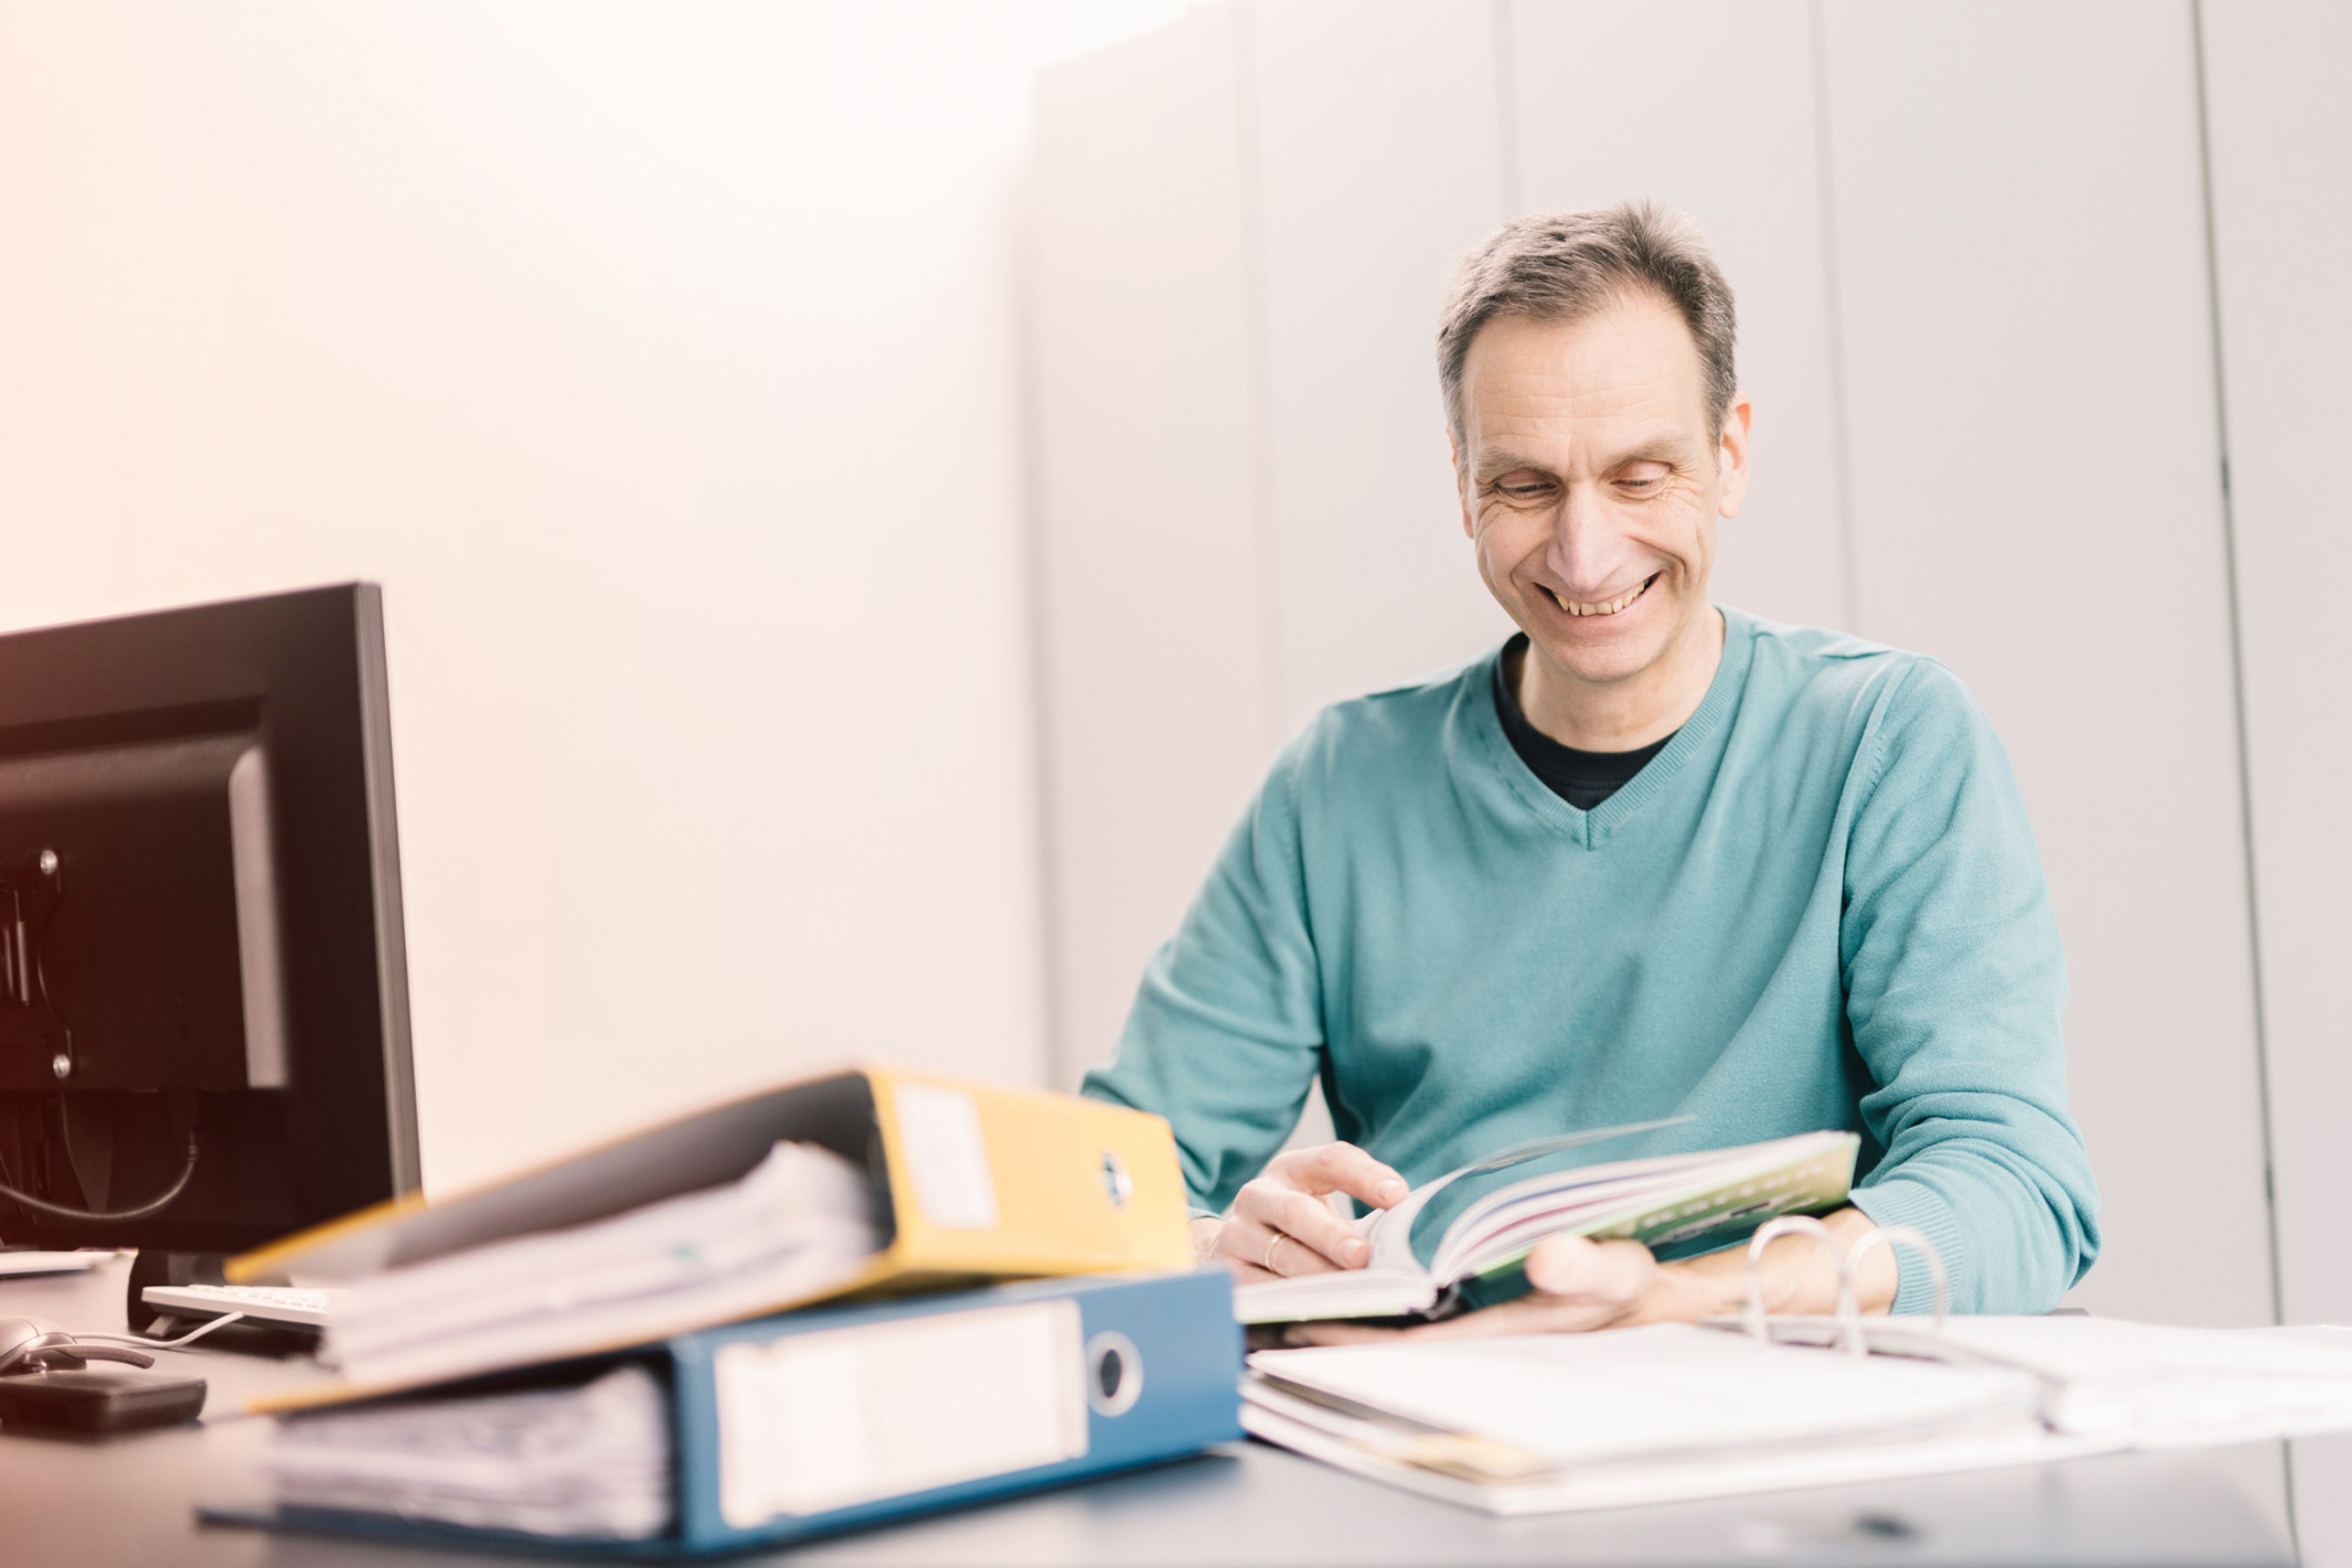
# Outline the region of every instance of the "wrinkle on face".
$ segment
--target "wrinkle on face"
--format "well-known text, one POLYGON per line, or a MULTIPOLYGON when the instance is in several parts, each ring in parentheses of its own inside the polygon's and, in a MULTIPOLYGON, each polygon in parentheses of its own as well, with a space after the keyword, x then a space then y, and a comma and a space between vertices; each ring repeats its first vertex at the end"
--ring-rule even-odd
POLYGON ((1500 318, 1479 331, 1465 364, 1463 442, 1455 456, 1465 525, 1488 588, 1528 637, 1533 653, 1523 690, 1531 719, 1609 736, 1680 723, 1695 663, 1711 672, 1721 624, 1706 597, 1719 518, 1736 514, 1744 489, 1747 404, 1735 406, 1719 438, 1710 428, 1703 366, 1686 325, 1665 301, 1643 291, 1572 322, 1500 318))

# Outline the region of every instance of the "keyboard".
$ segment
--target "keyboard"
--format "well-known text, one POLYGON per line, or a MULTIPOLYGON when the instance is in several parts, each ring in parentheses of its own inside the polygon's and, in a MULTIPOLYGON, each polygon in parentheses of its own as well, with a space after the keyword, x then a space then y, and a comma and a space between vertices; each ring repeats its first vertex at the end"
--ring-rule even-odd
POLYGON ((339 1289, 190 1284, 145 1287, 142 1294, 146 1304, 173 1310, 210 1314, 237 1312, 252 1318, 317 1327, 328 1326, 346 1292, 339 1289))

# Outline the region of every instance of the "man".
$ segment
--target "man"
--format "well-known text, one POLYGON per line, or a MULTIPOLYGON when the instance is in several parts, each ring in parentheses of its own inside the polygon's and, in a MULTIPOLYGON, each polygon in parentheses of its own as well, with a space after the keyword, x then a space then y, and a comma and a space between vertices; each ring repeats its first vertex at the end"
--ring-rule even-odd
MULTIPOLYGON (((2044 1311, 2096 1256, 2096 1190, 2064 1099, 2063 956, 2036 850, 2004 750, 1956 677, 1930 659, 1713 606, 1706 596, 1719 520, 1737 516, 1748 482, 1751 405, 1736 390, 1732 294, 1687 220, 1642 205, 1511 221, 1461 261, 1444 306, 1437 349, 1463 522, 1485 583, 1521 631, 1459 672, 1329 709, 1284 750, 1176 935, 1150 963, 1113 1063, 1088 1075, 1087 1092, 1169 1117, 1199 1206, 1198 1239, 1244 1280, 1362 1266, 1365 1246, 1325 1201, 1335 1192, 1382 1208, 1444 1171, 1539 1134, 1680 1115, 1692 1120, 1619 1154, 1723 1146, 1832 1127, 1863 1133, 1853 1205, 1825 1218, 1846 1239, 1877 1223, 1912 1226, 1935 1243, 1958 1310, 2044 1311), (1276 1155, 1318 1076, 1343 1142, 1276 1155)), ((1746 1294, 1740 1248, 1662 1265, 1636 1242, 1552 1237, 1528 1259, 1531 1295, 1417 1332, 1573 1331, 1723 1312, 1746 1294)), ((1769 1308, 1831 1310, 1838 1267, 1814 1242, 1787 1237, 1765 1259, 1769 1308)), ((1926 1310, 1932 1288, 1917 1260, 1872 1248, 1858 1283, 1865 1310, 1926 1310)), ((1333 1325, 1305 1331, 1328 1341, 1372 1331, 1333 1325)))

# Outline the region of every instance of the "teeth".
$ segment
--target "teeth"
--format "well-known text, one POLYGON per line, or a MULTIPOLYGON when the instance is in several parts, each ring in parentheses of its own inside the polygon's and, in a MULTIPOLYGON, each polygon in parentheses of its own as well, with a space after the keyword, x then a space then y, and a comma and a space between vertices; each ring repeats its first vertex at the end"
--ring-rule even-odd
POLYGON ((1641 596, 1649 584, 1646 579, 1642 584, 1616 599, 1603 603, 1592 604, 1561 600, 1563 606, 1572 616, 1579 616, 1612 615, 1622 611, 1641 596))

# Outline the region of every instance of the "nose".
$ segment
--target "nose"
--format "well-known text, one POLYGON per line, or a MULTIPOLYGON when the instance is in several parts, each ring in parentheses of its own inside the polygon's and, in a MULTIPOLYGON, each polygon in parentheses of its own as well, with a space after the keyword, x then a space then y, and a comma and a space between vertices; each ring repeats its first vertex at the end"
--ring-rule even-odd
POLYGON ((1593 490, 1584 484, 1572 484, 1560 506, 1545 562, 1572 599, 1597 600, 1624 584, 1620 582, 1630 547, 1593 490))

